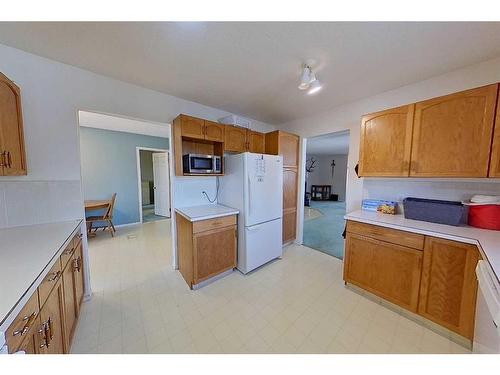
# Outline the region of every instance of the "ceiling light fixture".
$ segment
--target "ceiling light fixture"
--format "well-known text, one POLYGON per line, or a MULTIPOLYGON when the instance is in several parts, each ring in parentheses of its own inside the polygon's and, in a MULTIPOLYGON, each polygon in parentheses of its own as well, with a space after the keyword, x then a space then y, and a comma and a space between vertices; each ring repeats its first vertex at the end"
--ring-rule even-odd
POLYGON ((321 83, 319 82, 309 65, 304 64, 301 76, 300 83, 298 87, 301 90, 308 90, 308 94, 313 94, 319 91, 322 87, 321 83))
POLYGON ((308 95, 312 95, 318 92, 322 89, 322 86, 320 82, 316 79, 311 83, 308 91, 308 95))

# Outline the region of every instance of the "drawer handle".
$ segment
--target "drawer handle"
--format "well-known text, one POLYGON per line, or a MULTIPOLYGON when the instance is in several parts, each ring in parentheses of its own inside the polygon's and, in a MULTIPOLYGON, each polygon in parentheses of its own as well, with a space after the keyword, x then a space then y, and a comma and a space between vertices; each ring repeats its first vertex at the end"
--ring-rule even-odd
POLYGON ((80 272, 81 268, 80 263, 80 258, 78 258, 73 260, 73 270, 77 272, 80 272))
POLYGON ((6 162, 4 158, 5 154, 5 152, 3 151, 1 152, 0 153, 0 167, 6 166, 6 162))
POLYGON ((45 334, 45 323, 43 323, 41 327, 38 331, 39 336, 40 334, 41 339, 41 343, 39 347, 41 348, 48 347, 47 338, 45 334))
POLYGON ((10 151, 7 151, 7 166, 8 168, 12 168, 12 159, 10 151))
POLYGON ((52 276, 46 280, 49 281, 47 282, 51 282, 54 281, 58 279, 61 273, 61 271, 58 271, 53 273, 52 272, 52 276))
POLYGON ((36 312, 33 312, 31 315, 23 317, 22 321, 26 322, 22 329, 14 331, 13 334, 13 336, 22 336, 27 333, 27 332, 32 324, 37 314, 36 312))
POLYGON ((71 255, 73 251, 73 248, 68 248, 70 249, 66 249, 63 253, 65 255, 71 255))

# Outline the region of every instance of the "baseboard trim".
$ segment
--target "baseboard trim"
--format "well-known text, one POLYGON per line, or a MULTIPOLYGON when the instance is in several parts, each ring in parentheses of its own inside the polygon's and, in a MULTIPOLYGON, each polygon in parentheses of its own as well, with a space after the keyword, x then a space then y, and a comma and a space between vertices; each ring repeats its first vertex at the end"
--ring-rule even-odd
POLYGON ((115 228, 121 228, 131 226, 137 225, 139 224, 143 224, 140 222, 135 222, 133 223, 129 223, 117 225, 115 225, 115 228))

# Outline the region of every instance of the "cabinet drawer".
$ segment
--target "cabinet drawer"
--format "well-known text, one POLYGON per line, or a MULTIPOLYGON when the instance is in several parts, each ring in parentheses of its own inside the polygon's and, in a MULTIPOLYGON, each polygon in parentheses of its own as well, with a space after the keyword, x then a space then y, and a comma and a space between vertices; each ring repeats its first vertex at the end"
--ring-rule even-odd
POLYGON ((39 300, 39 304, 42 308, 49 295, 54 286, 56 285, 62 274, 60 261, 58 260, 53 266, 42 282, 38 288, 39 300))
POLYGON ((226 227, 227 226, 236 225, 236 215, 227 216, 211 219, 199 221, 193 223, 193 233, 197 233, 209 230, 226 227))
POLYGON ((424 236, 422 235, 393 229, 352 221, 347 221, 347 232, 354 233, 361 235, 396 244, 420 250, 423 250, 424 244, 424 236))
POLYGON ((30 333, 30 327, 34 324, 39 313, 38 293, 35 291, 18 315, 6 331, 6 338, 10 353, 11 352, 17 351, 19 346, 27 335, 30 333))

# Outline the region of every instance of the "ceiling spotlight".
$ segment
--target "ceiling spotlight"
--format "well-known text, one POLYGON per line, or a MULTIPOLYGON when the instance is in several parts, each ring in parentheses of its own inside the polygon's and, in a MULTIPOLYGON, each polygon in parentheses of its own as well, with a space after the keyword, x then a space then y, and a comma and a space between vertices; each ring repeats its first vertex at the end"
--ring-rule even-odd
POLYGON ((322 87, 320 83, 317 79, 314 73, 310 67, 310 66, 306 65, 306 63, 303 67, 299 86, 297 87, 301 90, 308 90, 308 94, 313 94, 319 91, 322 87))
POLYGON ((322 89, 322 86, 320 82, 316 79, 311 83, 309 87, 308 94, 311 95, 316 93, 322 89))
POLYGON ((309 86, 311 82, 313 73, 310 67, 306 65, 304 65, 303 71, 301 75, 301 79, 300 83, 298 87, 301 90, 305 90, 310 87, 309 86))

